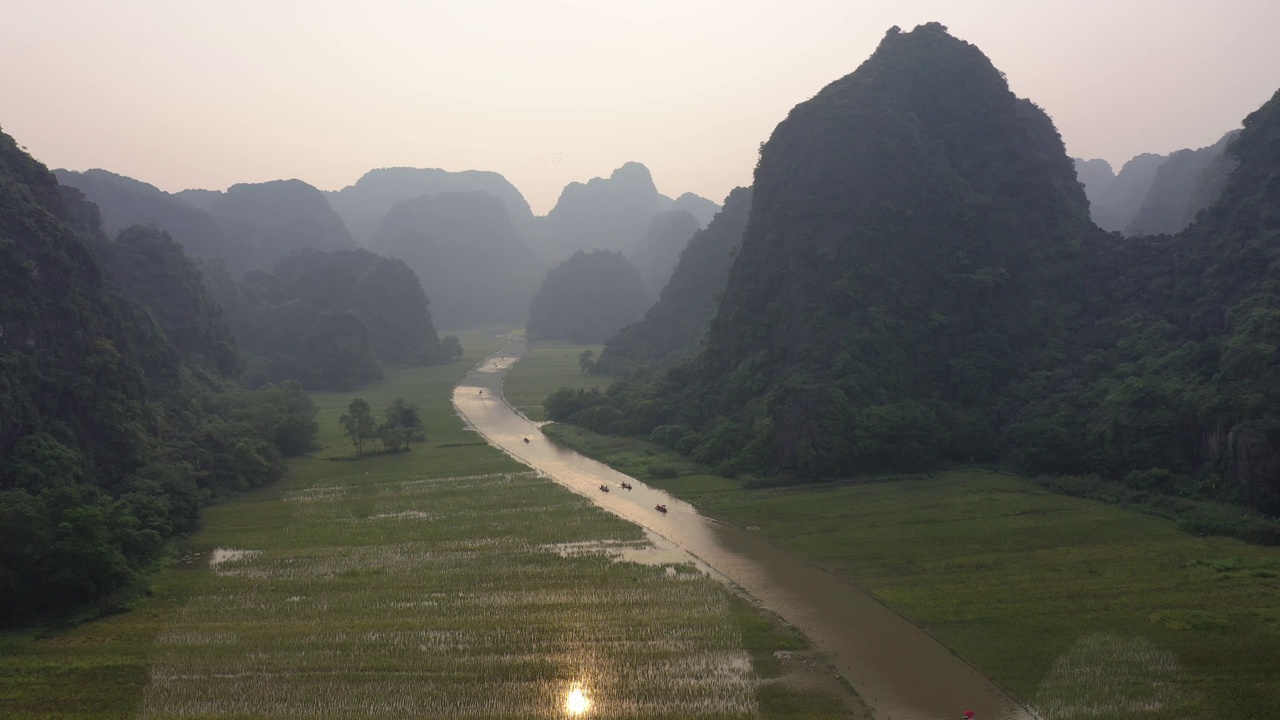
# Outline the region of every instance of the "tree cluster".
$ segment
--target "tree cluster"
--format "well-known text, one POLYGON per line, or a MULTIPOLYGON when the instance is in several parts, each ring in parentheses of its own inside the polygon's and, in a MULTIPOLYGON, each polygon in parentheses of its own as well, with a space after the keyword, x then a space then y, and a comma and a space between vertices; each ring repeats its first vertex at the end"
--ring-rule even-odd
POLYGON ((410 441, 425 442, 426 438, 422 433, 422 423, 417 406, 407 402, 402 398, 397 398, 384 410, 382 422, 378 422, 368 402, 361 398, 355 398, 349 403, 347 412, 340 416, 339 421, 355 449, 357 457, 363 456, 366 446, 375 439, 381 441, 385 452, 408 450, 410 441))

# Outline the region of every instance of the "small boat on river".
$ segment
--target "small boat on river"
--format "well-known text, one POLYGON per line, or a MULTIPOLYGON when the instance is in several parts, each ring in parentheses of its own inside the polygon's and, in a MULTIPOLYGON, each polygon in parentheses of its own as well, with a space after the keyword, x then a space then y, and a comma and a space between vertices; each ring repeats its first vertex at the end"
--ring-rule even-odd
POLYGON ((601 484, 599 487, 600 490, 607 493, 610 492, 610 488, 606 485, 601 484))
POLYGON ((668 507, 664 504, 655 505, 655 510, 664 514, 668 513, 668 507))
POLYGON ((624 482, 620 484, 622 488, 628 490, 632 490, 633 488, 631 484, 624 482))

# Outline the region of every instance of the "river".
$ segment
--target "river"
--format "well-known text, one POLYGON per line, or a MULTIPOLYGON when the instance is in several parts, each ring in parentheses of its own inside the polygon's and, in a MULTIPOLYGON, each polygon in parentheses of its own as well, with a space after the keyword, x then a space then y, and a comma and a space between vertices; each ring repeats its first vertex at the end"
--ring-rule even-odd
POLYGON ((761 536, 702 516, 692 505, 546 439, 535 424, 517 412, 502 397, 502 379, 528 348, 525 339, 513 337, 509 348, 483 361, 454 389, 453 404, 460 415, 491 444, 607 510, 646 529, 669 542, 800 630, 861 696, 878 720, 953 720, 972 709, 977 720, 1031 720, 1033 716, 975 668, 958 657, 937 640, 866 593, 815 564, 787 552, 761 536), (663 514, 654 508, 664 503, 670 512, 663 514), (619 487, 625 481, 634 487, 630 492, 619 487), (611 492, 600 492, 600 485, 611 487, 611 492))

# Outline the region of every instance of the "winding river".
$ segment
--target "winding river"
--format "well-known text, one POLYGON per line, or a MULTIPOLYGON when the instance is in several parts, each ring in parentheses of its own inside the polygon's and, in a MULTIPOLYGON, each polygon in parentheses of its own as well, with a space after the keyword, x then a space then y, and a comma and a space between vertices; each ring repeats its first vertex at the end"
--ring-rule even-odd
POLYGON ((1033 716, 977 670, 925 632, 856 587, 815 564, 792 555, 759 535, 702 516, 692 505, 546 439, 535 424, 517 412, 502 397, 502 379, 528 348, 524 338, 512 338, 509 348, 483 361, 454 389, 453 402, 458 413, 491 444, 620 517, 636 523, 668 541, 799 629, 861 696, 879 720, 939 720, 960 718, 963 710, 974 710, 977 720, 1030 720, 1033 716), (624 480, 635 488, 629 492, 619 488, 624 480), (655 510, 655 504, 666 504, 666 515, 655 510), (614 490, 606 494, 598 489, 603 483, 614 490))

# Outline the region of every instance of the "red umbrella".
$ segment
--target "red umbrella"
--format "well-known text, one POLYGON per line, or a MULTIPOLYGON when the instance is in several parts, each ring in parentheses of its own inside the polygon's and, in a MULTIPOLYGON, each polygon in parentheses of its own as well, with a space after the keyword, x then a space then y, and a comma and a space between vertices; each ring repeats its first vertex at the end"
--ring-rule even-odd
POLYGON ((974 712, 970 710, 965 710, 963 715, 967 718, 973 718, 974 716, 974 712))

